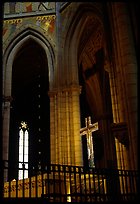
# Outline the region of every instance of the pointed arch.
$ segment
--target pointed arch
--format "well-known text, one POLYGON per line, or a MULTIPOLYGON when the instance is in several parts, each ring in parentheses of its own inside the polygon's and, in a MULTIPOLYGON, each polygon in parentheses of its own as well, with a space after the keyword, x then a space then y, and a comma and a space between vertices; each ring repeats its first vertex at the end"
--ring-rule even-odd
MULTIPOLYGON (((63 66, 67 68, 67 74, 66 74, 68 82, 74 85, 74 84, 79 85, 78 67, 81 64, 79 59, 80 57, 79 50, 84 48, 81 48, 81 43, 83 39, 83 44, 87 44, 84 41, 90 38, 91 32, 94 39, 94 34, 93 32, 96 31, 97 27, 98 24, 98 28, 103 31, 102 32, 103 37, 101 42, 102 46, 104 46, 103 41, 104 37, 103 20, 103 15, 101 5, 95 5, 91 3, 79 3, 79 4, 73 15, 72 14, 71 20, 69 24, 69 28, 66 35, 66 40, 64 44, 64 60, 65 66, 63 66), (88 32, 86 28, 87 23, 89 23, 90 19, 93 19, 94 27, 90 28, 88 32), (84 39, 83 36, 86 36, 86 34, 84 35, 85 31, 87 33, 87 39, 84 39)), ((98 98, 98 106, 96 103, 94 104, 96 112, 100 112, 100 116, 102 114, 103 110, 102 98, 101 93, 98 77, 95 77, 95 81, 93 83, 93 79, 92 79, 88 81, 86 87, 90 87, 90 91, 93 98, 98 98), (95 97, 95 91, 97 95, 95 97)), ((85 59, 89 62, 88 65, 93 65, 91 60, 87 55, 85 59)), ((92 22, 91 25, 92 27, 92 22)))
POLYGON ((67 71, 68 72, 67 77, 71 76, 71 79, 69 79, 70 83, 77 83, 78 79, 78 74, 77 69, 74 69, 76 65, 77 67, 78 57, 78 49, 80 45, 80 41, 83 34, 84 33, 86 24, 89 16, 92 16, 99 25, 100 25, 101 29, 103 29, 103 18, 101 10, 99 9, 100 7, 99 5, 95 5, 92 3, 82 3, 80 2, 76 9, 71 17, 71 18, 68 23, 70 24, 65 27, 69 27, 68 28, 65 39, 66 39, 64 43, 64 52, 63 52, 65 56, 64 62, 66 65, 66 67, 69 67, 67 71), (72 77, 70 73, 70 71, 72 67, 72 77))
MULTIPOLYGON (((6 98, 11 98, 12 96, 12 71, 14 63, 15 60, 18 53, 24 46, 28 41, 33 41, 40 46, 46 56, 47 61, 47 65, 45 68, 48 72, 49 88, 48 92, 52 89, 54 81, 54 77, 55 57, 53 47, 53 46, 47 38, 42 33, 42 31, 40 32, 34 28, 30 26, 25 26, 23 29, 18 31, 11 39, 5 48, 3 55, 3 94, 4 98, 3 105, 3 152, 3 158, 4 160, 8 160, 9 154, 9 142, 10 136, 9 138, 10 124, 10 116, 11 108, 10 110, 11 105, 11 101, 4 101, 8 99, 6 98)), ((5 181, 6 181, 8 177, 7 172, 5 172, 5 181)))
POLYGON ((53 47, 49 40, 42 34, 42 31, 40 32, 31 26, 28 25, 23 28, 23 30, 19 30, 17 34, 13 37, 5 48, 5 51, 3 57, 3 65, 4 69, 3 78, 3 91, 4 91, 3 95, 8 96, 12 95, 11 94, 11 83, 12 67, 14 59, 16 55, 21 48, 24 44, 27 41, 31 39, 33 40, 42 47, 46 54, 46 57, 48 61, 49 79, 49 84, 50 90, 53 86, 54 79, 53 81, 54 76, 55 58, 53 47))
MULTIPOLYGON (((81 102, 83 106, 83 112, 85 111, 85 105, 87 105, 87 114, 92 114, 94 122, 99 121, 99 128, 103 142, 104 147, 108 146, 112 152, 113 152, 111 156, 104 153, 101 160, 97 162, 97 166, 104 167, 109 165, 107 160, 112 160, 116 161, 116 154, 114 146, 114 138, 112 138, 110 125, 112 122, 112 116, 110 91, 108 73, 105 72, 105 64, 104 54, 106 54, 106 41, 104 25, 104 9, 102 3, 91 4, 93 3, 79 3, 72 16, 68 27, 68 31, 66 35, 66 40, 64 44, 64 62, 67 69, 67 80, 69 84, 76 85, 80 85, 79 80, 79 75, 78 70, 82 72, 83 78, 83 83, 81 86, 85 88, 81 102), (103 91, 107 85, 108 92, 103 91), (107 134, 106 129, 108 132, 107 134)), ((81 120, 84 119, 83 115, 86 114, 82 112, 81 116, 81 120)), ((113 165, 116 165, 115 161, 113 165)))

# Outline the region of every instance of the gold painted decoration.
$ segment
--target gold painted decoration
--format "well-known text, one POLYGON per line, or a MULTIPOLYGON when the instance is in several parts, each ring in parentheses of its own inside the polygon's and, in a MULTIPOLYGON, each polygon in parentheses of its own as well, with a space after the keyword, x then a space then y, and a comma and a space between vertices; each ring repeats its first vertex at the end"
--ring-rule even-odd
POLYGON ((5 19, 4 24, 17 24, 22 23, 22 19, 11 19, 10 20, 6 20, 5 19))
POLYGON ((18 33, 18 29, 23 28, 29 24, 30 25, 36 26, 42 28, 49 36, 54 41, 55 36, 54 30, 55 32, 55 22, 56 16, 54 15, 47 15, 45 16, 36 16, 30 17, 18 18, 8 19, 4 20, 3 27, 3 42, 4 42, 14 34, 15 34, 17 30, 18 33))

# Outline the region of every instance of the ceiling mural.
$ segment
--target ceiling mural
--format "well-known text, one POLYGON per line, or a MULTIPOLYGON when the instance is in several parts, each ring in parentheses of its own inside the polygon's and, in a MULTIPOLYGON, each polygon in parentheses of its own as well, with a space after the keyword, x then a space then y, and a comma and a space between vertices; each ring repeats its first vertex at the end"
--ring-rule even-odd
POLYGON ((47 34, 52 41, 55 42, 55 21, 56 17, 55 15, 39 16, 40 15, 32 17, 16 18, 17 19, 4 20, 3 29, 3 43, 5 43, 10 36, 10 38, 21 28, 22 28, 28 24, 32 25, 36 26, 35 25, 43 29, 47 34))
MULTIPOLYGON (((3 42, 3 46, 5 47, 7 43, 18 31, 23 29, 24 27, 28 25, 36 27, 40 29, 44 29, 41 31, 44 32, 53 43, 55 45, 56 38, 55 33, 56 29, 55 25, 56 21, 56 2, 5 2, 4 5, 4 13, 3 34, 3 39, 2 37, 3 42)), ((67 2, 62 2, 61 4, 60 2, 60 8, 62 11, 65 7, 65 11, 67 10, 66 7, 70 4, 67 2)), ((63 19, 68 18, 70 14, 66 15, 68 13, 63 11, 63 19)), ((65 28, 65 24, 62 19, 62 28, 65 28)))

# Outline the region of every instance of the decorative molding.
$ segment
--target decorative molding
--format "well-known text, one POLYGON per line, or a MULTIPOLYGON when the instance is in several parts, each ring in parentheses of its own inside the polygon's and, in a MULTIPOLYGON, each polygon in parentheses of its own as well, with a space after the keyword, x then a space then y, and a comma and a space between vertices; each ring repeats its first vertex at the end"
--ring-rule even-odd
POLYGON ((10 4, 12 3, 7 2, 6 8, 7 7, 8 9, 6 13, 4 10, 4 19, 19 18, 20 15, 20 18, 33 16, 40 15, 45 15, 43 14, 48 15, 55 14, 55 2, 12 2, 15 4, 11 5, 10 4), (10 12, 10 9, 12 5, 12 12, 10 12), (28 4, 30 5, 27 5, 28 4))
POLYGON ((60 12, 64 11, 64 9, 65 9, 73 2, 61 2, 60 12))

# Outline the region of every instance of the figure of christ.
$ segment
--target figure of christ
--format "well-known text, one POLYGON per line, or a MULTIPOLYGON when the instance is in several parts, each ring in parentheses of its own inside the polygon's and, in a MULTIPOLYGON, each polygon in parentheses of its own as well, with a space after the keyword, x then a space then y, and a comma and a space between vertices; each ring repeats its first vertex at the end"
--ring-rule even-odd
POLYGON ((94 154, 93 143, 92 132, 93 132, 97 130, 98 130, 98 122, 97 122, 93 124, 91 122, 91 118, 90 116, 86 118, 85 117, 85 121, 86 127, 81 128, 80 131, 80 135, 83 136, 81 135, 86 135, 87 141, 88 157, 89 167, 95 167, 94 160, 94 154))

